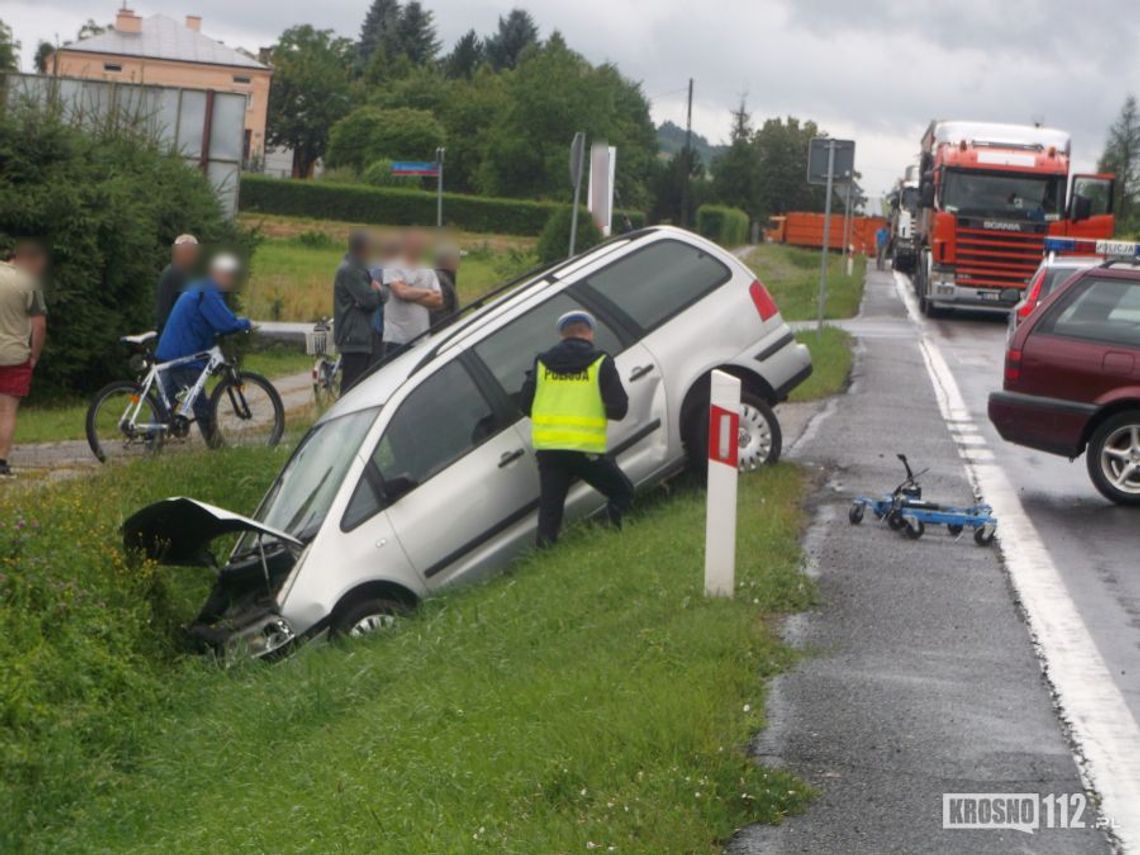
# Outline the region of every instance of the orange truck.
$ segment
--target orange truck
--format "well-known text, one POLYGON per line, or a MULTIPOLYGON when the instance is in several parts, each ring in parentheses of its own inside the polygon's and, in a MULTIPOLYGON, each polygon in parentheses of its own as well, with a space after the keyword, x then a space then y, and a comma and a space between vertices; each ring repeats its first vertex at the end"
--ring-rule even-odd
POLYGON ((1115 225, 1112 209, 1114 176, 1095 174, 1073 176, 1070 189, 1070 135, 1064 131, 1035 126, 959 121, 934 121, 923 136, 921 145, 916 267, 913 284, 924 314, 934 314, 959 305, 1007 309, 1017 303, 1043 256, 1046 237, 1111 238, 1115 225))
MULTIPOLYGON (((764 230, 765 241, 803 247, 822 248, 825 216, 819 213, 801 212, 791 212, 785 215, 770 217, 769 227, 764 230)), ((850 240, 856 251, 874 255, 875 251, 875 232, 887 223, 886 218, 876 217, 856 216, 852 218, 850 240)), ((842 214, 832 214, 828 241, 829 249, 843 250, 844 218, 842 214)))

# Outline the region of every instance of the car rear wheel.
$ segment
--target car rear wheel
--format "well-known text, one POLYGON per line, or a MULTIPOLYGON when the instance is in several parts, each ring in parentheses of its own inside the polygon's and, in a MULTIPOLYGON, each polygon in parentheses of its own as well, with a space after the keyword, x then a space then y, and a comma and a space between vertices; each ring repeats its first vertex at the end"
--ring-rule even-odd
MULTIPOLYGON (((738 432, 738 463, 741 472, 757 471, 762 465, 778 463, 782 450, 782 434, 778 419, 770 405, 752 392, 742 391, 738 432)), ((684 426, 685 445, 690 468, 694 474, 701 475, 707 470, 708 438, 708 404, 691 412, 684 426)))
POLYGON ((1115 415, 1107 419, 1098 426, 1091 436, 1086 453, 1086 462, 1091 479, 1096 487, 1105 497, 1118 504, 1131 505, 1140 505, 1140 410, 1129 410, 1115 415))

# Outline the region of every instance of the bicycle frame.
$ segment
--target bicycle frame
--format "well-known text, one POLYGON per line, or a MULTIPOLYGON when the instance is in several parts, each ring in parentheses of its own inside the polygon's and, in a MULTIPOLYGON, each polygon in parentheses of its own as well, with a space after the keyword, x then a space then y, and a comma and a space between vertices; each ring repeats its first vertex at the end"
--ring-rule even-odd
MULTIPOLYGON (((215 345, 208 350, 162 363, 153 363, 148 370, 141 384, 142 387, 137 400, 131 402, 119 423, 129 425, 132 429, 137 428, 137 418, 151 389, 155 389, 164 414, 169 414, 171 420, 180 416, 189 420, 192 416, 194 403, 203 392, 208 378, 228 363, 219 346, 215 345), (158 380, 172 368, 206 360, 206 366, 177 408, 173 408, 166 393, 165 384, 158 380)), ((167 430, 170 423, 165 421, 157 425, 147 424, 145 428, 167 430)))

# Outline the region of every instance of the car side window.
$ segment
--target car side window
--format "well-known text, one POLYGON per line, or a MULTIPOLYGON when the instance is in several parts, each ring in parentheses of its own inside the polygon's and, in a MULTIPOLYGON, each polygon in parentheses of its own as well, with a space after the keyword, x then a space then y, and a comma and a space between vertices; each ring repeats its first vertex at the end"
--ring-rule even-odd
POLYGON ((588 276, 585 281, 586 285, 606 298, 623 311, 645 330, 653 330, 731 278, 731 270, 719 260, 700 248, 676 240, 664 240, 655 242, 588 276))
POLYGON ((1040 331, 1066 337, 1140 348, 1140 281, 1117 279, 1094 279, 1083 287, 1078 286, 1072 297, 1054 309, 1050 316, 1043 321, 1040 331))
POLYGON ((501 426, 491 406, 461 362, 453 361, 431 375, 400 404, 371 456, 370 463, 350 502, 341 527, 348 530, 429 479, 497 433, 501 426))
MULTIPOLYGON (((559 340, 554 326, 558 317, 569 311, 584 308, 566 293, 560 293, 495 331, 474 347, 475 353, 485 364, 512 400, 517 403, 526 374, 532 367, 535 357, 553 346, 559 340)), ((623 348, 617 333, 599 319, 595 334, 595 345, 615 357, 623 348)))

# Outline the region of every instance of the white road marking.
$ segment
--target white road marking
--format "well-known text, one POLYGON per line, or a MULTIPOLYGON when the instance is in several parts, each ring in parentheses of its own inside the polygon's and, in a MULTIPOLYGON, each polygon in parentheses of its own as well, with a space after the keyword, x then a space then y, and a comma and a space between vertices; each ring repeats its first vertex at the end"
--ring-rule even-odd
MULTIPOLYGON (((979 450, 961 448, 974 489, 992 506, 999 521, 998 540, 1010 576, 1028 619, 1031 635, 1060 710, 1079 751, 1078 766, 1087 786, 1101 796, 1101 814, 1113 824, 1113 833, 1123 850, 1140 853, 1140 729, 1072 600, 1071 595, 1003 469, 997 465, 973 465, 979 450)), ((948 424, 970 418, 964 398, 938 346, 929 336, 904 278, 895 274, 895 285, 911 319, 920 330, 919 344, 944 419, 948 424)))

